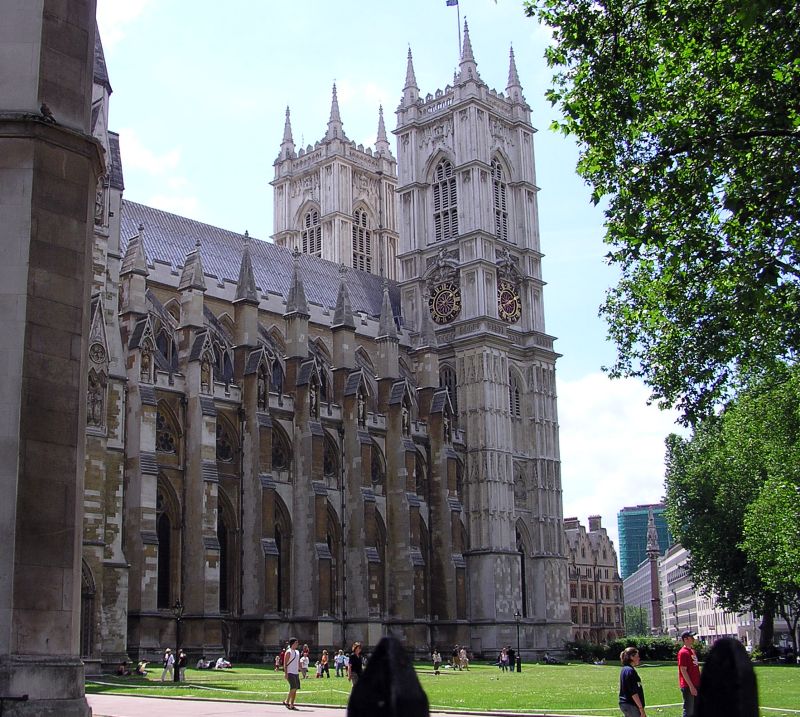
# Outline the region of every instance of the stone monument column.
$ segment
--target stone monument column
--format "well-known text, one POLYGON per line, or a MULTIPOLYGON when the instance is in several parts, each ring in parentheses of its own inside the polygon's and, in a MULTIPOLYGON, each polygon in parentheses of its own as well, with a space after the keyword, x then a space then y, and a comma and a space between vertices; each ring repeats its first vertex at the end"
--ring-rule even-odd
POLYGON ((0 241, 0 505, 0 687, 4 714, 70 717, 91 714, 84 696, 83 666, 79 656, 80 578, 87 350, 94 192, 104 166, 100 146, 90 135, 90 119, 95 31, 95 0, 0 0, 0 241), (27 694, 26 702, 7 701, 27 694))

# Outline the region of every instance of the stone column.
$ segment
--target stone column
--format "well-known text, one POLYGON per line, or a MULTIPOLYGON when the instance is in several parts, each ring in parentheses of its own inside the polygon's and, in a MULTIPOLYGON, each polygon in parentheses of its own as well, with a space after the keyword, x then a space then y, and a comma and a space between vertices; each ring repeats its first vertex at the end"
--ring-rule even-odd
POLYGON ((0 1, 0 209, 0 318, 2 379, 0 383, 0 661, 0 695, 29 697, 27 702, 4 702, 5 715, 86 715, 90 712, 84 696, 83 666, 79 658, 80 576, 87 345, 94 190, 104 168, 100 147, 90 135, 90 111, 95 23, 95 0, 43 0, 29 2, 0 1), (49 115, 39 111, 44 102, 49 115))

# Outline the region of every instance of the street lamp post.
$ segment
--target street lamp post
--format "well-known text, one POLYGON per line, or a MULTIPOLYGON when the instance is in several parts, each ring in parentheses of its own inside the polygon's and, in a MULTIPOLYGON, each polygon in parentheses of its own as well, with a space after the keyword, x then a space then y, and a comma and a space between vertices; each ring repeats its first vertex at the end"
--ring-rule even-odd
POLYGON ((519 610, 516 610, 514 615, 516 623, 517 633, 517 639, 516 666, 516 670, 518 673, 521 672, 521 664, 520 641, 520 621, 522 616, 519 610))
POLYGON ((181 621, 184 609, 184 608, 180 600, 177 600, 172 608, 173 614, 176 620, 176 649, 174 655, 174 670, 173 679, 175 683, 180 682, 180 669, 178 665, 180 657, 181 641, 181 621))

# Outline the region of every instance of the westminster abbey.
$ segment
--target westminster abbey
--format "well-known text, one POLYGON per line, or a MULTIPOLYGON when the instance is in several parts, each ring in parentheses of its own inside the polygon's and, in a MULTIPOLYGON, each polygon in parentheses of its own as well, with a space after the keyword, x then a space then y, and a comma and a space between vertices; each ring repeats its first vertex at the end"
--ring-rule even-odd
POLYGON ((328 123, 312 146, 295 145, 288 108, 274 163, 274 232, 267 242, 128 201, 123 196, 124 157, 107 120, 111 87, 99 38, 95 45, 92 132, 105 151, 105 168, 96 191, 87 374, 81 589, 81 656, 90 675, 126 659, 152 659, 176 640, 175 604, 181 603, 180 644, 192 655, 227 654, 235 660, 261 661, 274 655, 288 635, 329 650, 359 640, 370 647, 389 632, 420 653, 459 644, 482 656, 514 642, 519 625, 523 654, 532 658, 560 648, 571 633, 562 511, 553 337, 545 333, 531 110, 524 99, 512 50, 505 91, 491 90, 479 73, 465 22, 462 55, 453 83, 426 95, 418 88, 410 49, 395 123, 396 157, 390 147, 382 109, 376 112, 377 136, 373 149, 354 144, 346 135, 334 85, 328 123))

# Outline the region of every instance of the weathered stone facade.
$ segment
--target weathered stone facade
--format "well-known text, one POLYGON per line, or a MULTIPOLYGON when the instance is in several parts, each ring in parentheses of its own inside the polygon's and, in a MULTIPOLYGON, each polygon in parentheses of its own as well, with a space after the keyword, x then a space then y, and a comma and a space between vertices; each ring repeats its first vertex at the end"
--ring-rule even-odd
POLYGON ((625 636, 623 583, 618 571, 616 553, 613 543, 609 538, 606 529, 602 527, 600 516, 589 516, 589 531, 575 518, 564 519, 569 567, 570 606, 572 625, 572 639, 601 644, 625 636))
POLYGON ((295 150, 288 111, 274 177, 275 232, 269 244, 124 200, 117 138, 103 125, 110 90, 99 46, 96 70, 96 132, 106 147, 113 168, 98 191, 92 336, 89 348, 84 556, 84 655, 88 665, 109 667, 122 655, 152 657, 176 640, 173 603, 182 602, 181 643, 190 653, 230 653, 238 659, 266 659, 291 632, 310 644, 336 648, 357 639, 371 646, 390 631, 421 652, 456 643, 493 654, 516 635, 515 612, 520 611, 524 654, 557 650, 569 636, 567 573, 562 521, 553 339, 545 333, 530 110, 522 96, 512 53, 506 94, 491 91, 480 78, 465 28, 464 56, 454 86, 420 99, 409 54, 406 87, 397 115, 398 159, 392 156, 380 111, 375 150, 347 140, 334 89, 327 132, 315 145, 295 150))

